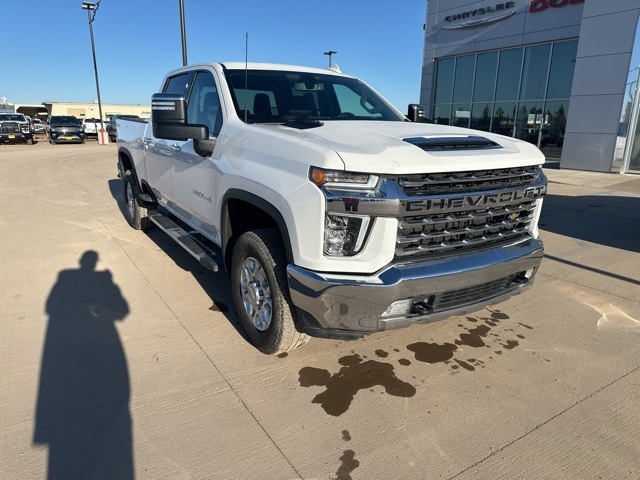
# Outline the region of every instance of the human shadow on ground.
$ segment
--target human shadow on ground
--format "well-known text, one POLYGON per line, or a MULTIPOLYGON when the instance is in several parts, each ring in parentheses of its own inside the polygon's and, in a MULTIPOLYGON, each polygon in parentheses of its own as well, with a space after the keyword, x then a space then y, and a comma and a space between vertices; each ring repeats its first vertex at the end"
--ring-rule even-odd
POLYGON ((124 350, 114 323, 124 320, 130 309, 108 270, 97 271, 98 254, 94 251, 85 251, 80 258, 80 268, 61 271, 46 301, 46 311, 49 317, 43 350, 35 418, 34 444, 49 445, 48 479, 116 479, 125 480, 134 479, 131 418, 129 409, 130 385, 127 363, 124 350))

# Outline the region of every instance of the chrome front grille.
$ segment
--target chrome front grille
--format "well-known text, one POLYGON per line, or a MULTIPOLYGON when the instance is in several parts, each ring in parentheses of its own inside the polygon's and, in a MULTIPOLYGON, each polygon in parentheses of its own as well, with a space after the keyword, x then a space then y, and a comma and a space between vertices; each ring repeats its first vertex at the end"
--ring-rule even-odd
POLYGON ((4 122, 0 123, 0 131, 3 133, 19 133, 20 131, 19 124, 16 122, 4 122))
POLYGON ((444 193, 469 192, 502 188, 510 188, 519 187, 531 183, 539 174, 541 168, 534 166, 488 170, 481 170, 465 172, 418 174, 401 176, 396 180, 406 196, 418 196, 444 193))
POLYGON ((546 180, 539 167, 492 170, 486 171, 405 176, 396 180, 408 198, 406 213, 398 218, 398 229, 395 255, 398 260, 432 254, 445 254, 526 237, 530 234, 530 226, 535 217, 536 200, 546 192, 546 180), (415 189, 428 190, 435 185, 432 192, 415 197, 415 189))

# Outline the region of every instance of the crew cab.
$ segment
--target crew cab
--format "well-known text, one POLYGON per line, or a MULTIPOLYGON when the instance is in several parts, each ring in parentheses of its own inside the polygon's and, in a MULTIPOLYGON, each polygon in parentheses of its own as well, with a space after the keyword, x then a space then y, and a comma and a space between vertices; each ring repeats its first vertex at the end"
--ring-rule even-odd
POLYGON ((411 121, 361 79, 330 69, 271 64, 209 63, 186 66, 168 73, 161 84, 161 91, 153 95, 150 121, 118 119, 118 171, 123 183, 126 219, 134 229, 161 228, 208 269, 229 271, 235 309, 248 336, 258 349, 268 355, 286 351, 305 343, 310 336, 351 339, 372 333, 466 314, 506 299, 530 288, 543 256, 543 246, 538 236, 538 223, 547 181, 541 168, 545 158, 534 145, 515 139, 486 132, 411 121))

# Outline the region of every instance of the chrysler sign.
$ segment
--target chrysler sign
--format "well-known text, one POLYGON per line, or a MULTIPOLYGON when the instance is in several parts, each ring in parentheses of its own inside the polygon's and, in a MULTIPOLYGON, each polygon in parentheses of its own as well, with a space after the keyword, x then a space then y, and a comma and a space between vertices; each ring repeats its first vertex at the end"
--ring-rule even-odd
MULTIPOLYGON (((516 1, 508 1, 500 3, 495 3, 487 6, 448 15, 444 18, 445 24, 443 28, 448 30, 470 28, 481 26, 497 22, 516 14, 516 1)), ((535 13, 543 11, 549 8, 559 8, 567 5, 584 4, 585 0, 530 0, 529 9, 529 13, 535 13)))
POLYGON ((471 28, 496 22, 509 17, 515 13, 516 2, 512 1, 499 3, 488 6, 475 9, 446 16, 444 20, 448 23, 444 25, 443 29, 454 29, 471 28), (454 21, 463 20, 463 22, 452 24, 449 23, 454 21))

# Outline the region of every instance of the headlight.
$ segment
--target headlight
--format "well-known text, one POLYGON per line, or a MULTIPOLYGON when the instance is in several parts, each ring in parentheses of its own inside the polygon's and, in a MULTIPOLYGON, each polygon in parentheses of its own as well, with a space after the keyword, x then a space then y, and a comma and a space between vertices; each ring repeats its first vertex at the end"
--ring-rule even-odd
POLYGON ((329 170, 313 167, 310 170, 310 179, 318 186, 324 188, 340 190, 371 190, 376 188, 379 180, 378 176, 365 173, 359 173, 329 170))
POLYGON ((370 217, 365 217, 327 214, 325 220, 324 251, 325 255, 332 256, 351 256, 357 254, 362 248, 370 222, 370 217))

